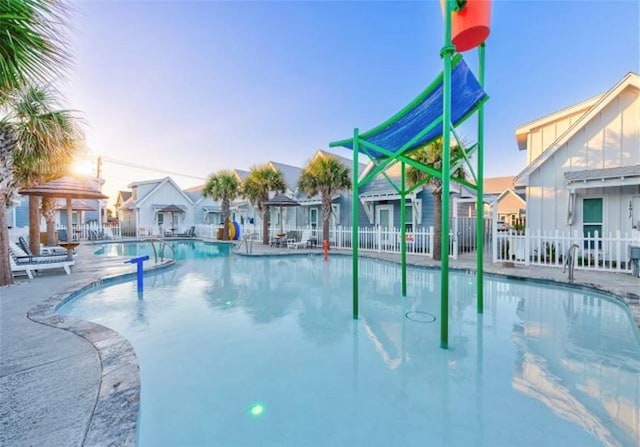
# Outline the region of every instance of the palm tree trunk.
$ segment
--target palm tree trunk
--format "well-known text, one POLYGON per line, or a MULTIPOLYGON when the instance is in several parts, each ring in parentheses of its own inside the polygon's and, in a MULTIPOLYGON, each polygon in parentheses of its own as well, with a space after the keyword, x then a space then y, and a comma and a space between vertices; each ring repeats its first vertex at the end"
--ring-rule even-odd
POLYGON ((56 213, 55 208, 55 200, 50 197, 42 197, 42 214, 45 219, 46 223, 47 233, 47 246, 53 246, 57 245, 57 241, 55 229, 55 217, 56 213))
POLYGON ((261 212, 262 218, 262 235, 263 243, 264 245, 268 245, 270 241, 269 234, 269 223, 267 217, 268 211, 269 213, 269 208, 268 206, 264 206, 261 212))
POLYGON ((40 254, 40 214, 39 210, 40 196, 29 196, 29 248, 36 257, 40 254))
POLYGON ((224 225, 223 228, 223 240, 225 241, 229 240, 229 228, 228 226, 230 214, 230 204, 228 200, 229 199, 223 199, 222 202, 222 213, 224 225))
POLYGON ((7 219, 7 209, 4 194, 0 195, 0 286, 13 284, 13 278, 9 261, 9 243, 7 219))
POLYGON ((13 284, 13 280, 9 260, 9 243, 7 217, 7 206, 15 192, 15 179, 12 168, 13 164, 12 154, 11 154, 15 141, 14 135, 0 129, 0 286, 13 284))
POLYGON ((434 235, 433 239, 434 243, 433 250, 433 260, 437 261, 441 260, 441 254, 442 250, 441 241, 441 232, 442 228, 441 224, 442 208, 442 198, 441 194, 433 194, 434 200, 434 235))
POLYGON ((322 232, 323 236, 323 241, 329 241, 329 225, 331 214, 331 197, 324 194, 322 196, 322 208, 321 213, 322 211, 323 228, 322 232))

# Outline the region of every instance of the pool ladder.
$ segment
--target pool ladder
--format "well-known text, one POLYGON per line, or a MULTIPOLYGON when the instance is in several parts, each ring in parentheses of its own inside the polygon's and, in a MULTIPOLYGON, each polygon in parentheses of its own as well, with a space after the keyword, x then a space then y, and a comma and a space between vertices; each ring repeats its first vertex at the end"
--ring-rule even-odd
POLYGON ((157 241, 160 245, 160 256, 161 260, 164 259, 164 247, 166 246, 171 250, 173 258, 175 259, 175 252, 172 246, 168 244, 165 240, 155 238, 151 238, 146 240, 146 241, 151 243, 153 250, 154 254, 154 258, 156 265, 158 262, 158 251, 155 244, 157 241))
POLYGON ((240 250, 243 244, 244 244, 246 253, 248 254, 252 253, 252 247, 254 239, 254 237, 258 235, 258 234, 259 233, 255 232, 248 231, 243 234, 241 242, 238 245, 236 250, 240 250))

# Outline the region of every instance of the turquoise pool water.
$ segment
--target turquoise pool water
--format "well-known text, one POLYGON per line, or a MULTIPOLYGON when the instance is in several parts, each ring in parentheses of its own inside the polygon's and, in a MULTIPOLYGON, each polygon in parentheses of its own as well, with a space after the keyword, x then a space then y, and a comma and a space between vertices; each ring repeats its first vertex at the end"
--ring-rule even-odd
POLYGON ((361 259, 361 319, 351 319, 351 258, 334 255, 326 264, 320 256, 252 258, 231 255, 204 259, 194 255, 181 262, 178 268, 146 278, 144 296, 139 300, 134 281, 95 290, 67 303, 59 312, 101 323, 118 331, 132 342, 141 365, 142 396, 139 441, 140 447, 169 446, 568 446, 640 446, 640 339, 626 308, 598 294, 580 290, 485 278, 486 313, 479 317, 475 311, 475 276, 463 273, 451 275, 451 350, 439 350, 439 320, 432 324, 427 313, 439 318, 439 271, 408 269, 408 298, 400 298, 400 267, 368 259, 361 259))
POLYGON ((98 246, 95 252, 96 255, 105 256, 128 256, 126 257, 148 255, 153 258, 154 254, 153 246, 155 245, 157 256, 163 258, 165 257, 179 260, 190 259, 204 259, 228 255, 231 247, 229 244, 213 243, 208 243, 192 240, 169 240, 171 241, 147 242, 109 243, 98 246))

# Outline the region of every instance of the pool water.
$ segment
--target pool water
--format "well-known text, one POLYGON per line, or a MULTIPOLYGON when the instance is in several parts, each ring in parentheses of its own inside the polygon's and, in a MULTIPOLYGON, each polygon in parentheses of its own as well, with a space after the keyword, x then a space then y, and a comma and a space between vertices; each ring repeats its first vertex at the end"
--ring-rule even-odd
POLYGON ((142 390, 139 446, 471 446, 640 446, 640 335, 625 307, 593 292, 485 277, 485 315, 475 314, 475 275, 451 273, 450 350, 439 349, 439 271, 415 268, 408 271, 408 297, 400 297, 400 266, 369 259, 360 259, 360 320, 351 318, 351 257, 333 256, 325 263, 320 256, 248 258, 231 255, 208 258, 187 257, 178 268, 146 278, 144 296, 139 300, 134 282, 122 283, 87 293, 66 304, 59 312, 112 327, 132 342, 140 362, 142 390))
POLYGON ((109 243, 101 245, 95 252, 96 255, 105 256, 125 256, 127 257, 148 255, 153 258, 154 256, 154 245, 159 258, 170 258, 179 260, 190 259, 203 259, 228 255, 232 245, 221 243, 207 243, 199 241, 189 240, 173 240, 171 241, 145 242, 109 243))

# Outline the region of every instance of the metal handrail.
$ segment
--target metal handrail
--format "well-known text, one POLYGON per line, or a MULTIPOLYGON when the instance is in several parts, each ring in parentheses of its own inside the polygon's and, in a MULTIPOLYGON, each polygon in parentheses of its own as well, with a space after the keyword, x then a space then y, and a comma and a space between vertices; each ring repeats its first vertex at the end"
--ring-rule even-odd
POLYGON ((564 274, 568 267, 568 278, 570 282, 574 282, 575 256, 575 252, 580 246, 574 243, 569 249, 565 262, 563 269, 564 274))
POLYGON ((164 257, 164 248, 165 246, 169 248, 172 252, 173 257, 175 260, 175 252, 172 246, 168 244, 165 240, 156 238, 152 238, 150 239, 146 239, 145 242, 150 242, 152 246, 154 254, 154 258, 156 265, 158 262, 158 252, 155 245, 155 242, 158 242, 162 244, 161 247, 163 250, 161 254, 162 260, 164 257))

